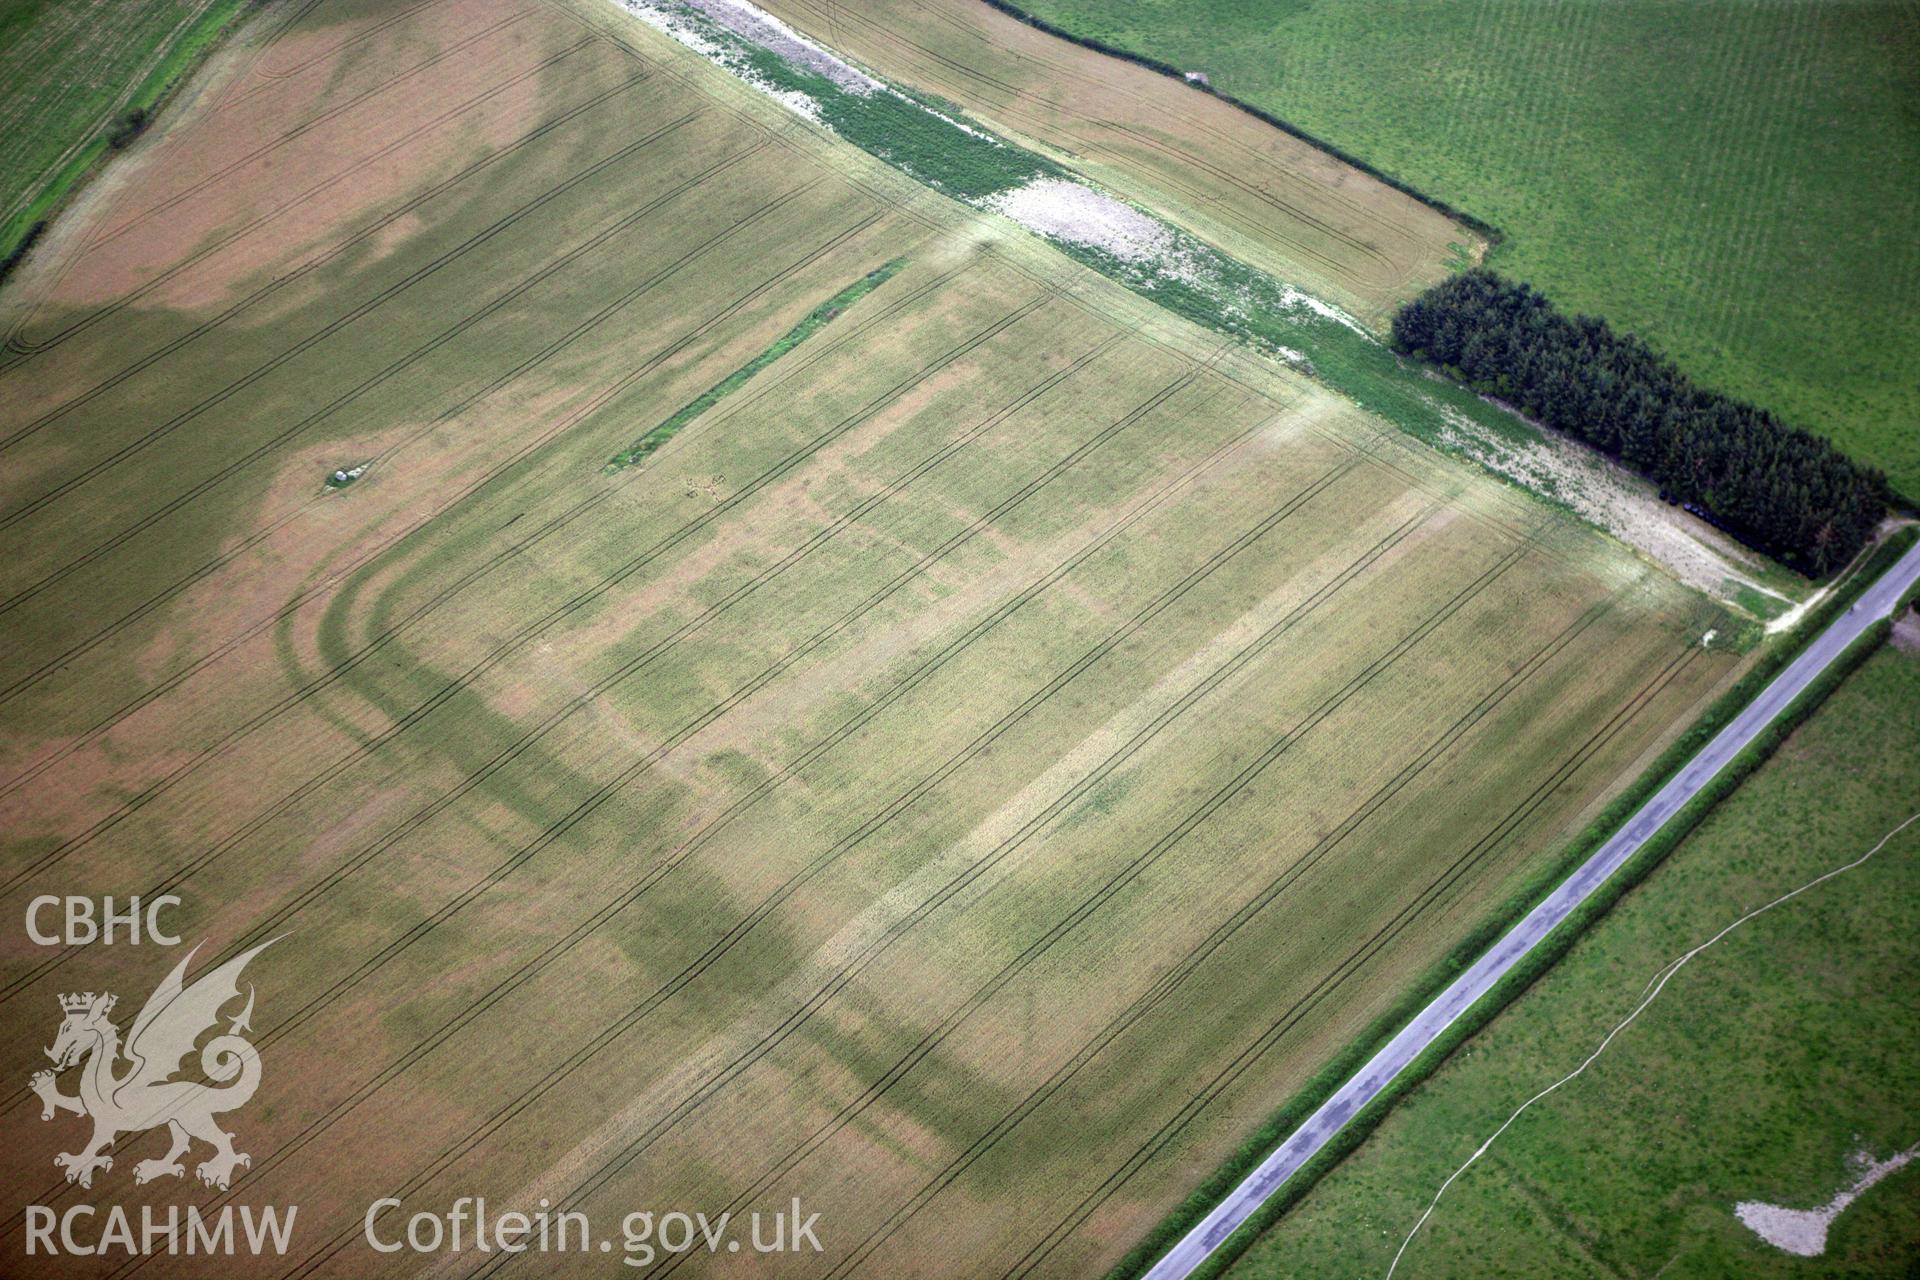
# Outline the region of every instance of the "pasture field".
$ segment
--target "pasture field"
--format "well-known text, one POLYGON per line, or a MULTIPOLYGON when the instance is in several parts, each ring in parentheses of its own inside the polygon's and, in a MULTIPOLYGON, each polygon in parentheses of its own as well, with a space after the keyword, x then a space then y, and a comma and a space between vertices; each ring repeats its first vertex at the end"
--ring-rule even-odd
MULTIPOLYGON (((220 1274, 412 1275, 419 1259, 371 1252, 360 1224, 375 1197, 442 1212, 458 1196, 586 1210, 608 1235, 630 1209, 807 1207, 826 1252, 758 1260, 796 1275, 1081 1274, 1112 1264, 1344 1043, 1436 962, 1742 664, 1700 638, 1727 614, 1561 511, 1421 446, 1318 383, 1178 318, 998 220, 949 201, 803 120, 612 6, 576 0, 332 0, 238 32, 185 110, 10 282, 0 309, 0 913, 19 921, 34 894, 180 894, 174 925, 211 960, 278 937, 248 972, 265 1074, 256 1100, 227 1119, 253 1163, 227 1191, 131 1178, 162 1136, 125 1138, 90 1193, 124 1205, 297 1203, 294 1248, 220 1274), (667 422, 674 430, 625 468, 607 462, 667 422)), ((41 947, 0 935, 0 1169, 11 1188, 0 1248, 20 1258, 24 1204, 75 1204, 50 1157, 79 1143, 79 1121, 43 1122, 27 1087, 67 991, 117 991, 127 1016, 177 958, 157 948, 41 947)), ((606 1274, 607 1257, 442 1257, 449 1274, 606 1274)), ((49 1260, 44 1274, 195 1274, 196 1259, 49 1260)), ((703 1255, 668 1255, 638 1273, 729 1268, 703 1255)))
POLYGON ((24 238, 87 173, 111 152, 117 134, 125 146, 160 99, 243 9, 243 0, 162 0, 134 5, 102 2, 55 3, 50 0, 5 0, 0 5, 0 261, 10 258, 24 238))
MULTIPOLYGON (((1871 861, 1753 920, 1692 962, 1587 1072, 1527 1112, 1448 1192, 1403 1259, 1398 1275, 1908 1276, 1920 1223, 1920 1170, 1910 1166, 1870 1189, 1833 1220, 1823 1256, 1798 1259, 1759 1241, 1733 1214, 1742 1200, 1816 1209, 1855 1180, 1857 1151, 1881 1160, 1912 1147, 1920 1020, 1910 996, 1920 978, 1919 827, 1910 827, 1871 861)), ((1283 1276, 1380 1277, 1441 1181, 1525 1099, 1575 1067, 1634 1005, 1654 972, 1746 912, 1868 849, 1914 809, 1920 790, 1920 656, 1889 645, 1859 669, 1777 753, 1544 977, 1386 1118, 1367 1143, 1328 1175, 1229 1270, 1235 1280, 1283 1276)))
POLYGON ((1920 387, 1908 373, 1920 351, 1920 202, 1920 22, 1911 6, 1885 1, 1843 4, 1725 0, 1690 5, 1502 0, 1440 5, 1401 0, 1349 5, 1248 4, 1235 0, 1020 0, 1020 8, 1072 32, 1208 75, 1212 83, 1505 232, 1489 264, 1544 289, 1566 311, 1599 314, 1664 350, 1703 383, 1772 409, 1887 472, 1898 490, 1920 501, 1920 387))

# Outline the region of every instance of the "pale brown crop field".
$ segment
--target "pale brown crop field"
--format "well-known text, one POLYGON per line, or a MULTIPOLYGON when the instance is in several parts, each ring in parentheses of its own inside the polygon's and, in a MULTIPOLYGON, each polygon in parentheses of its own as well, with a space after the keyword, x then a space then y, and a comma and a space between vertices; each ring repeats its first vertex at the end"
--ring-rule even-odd
MULTIPOLYGON (((128 1137, 89 1193, 63 1183, 50 1158, 82 1141, 74 1116, 44 1123, 27 1088, 68 991, 116 990, 126 1018, 179 957, 154 947, 43 948, 0 934, 0 1163, 10 1194, 0 1247, 19 1262, 25 1204, 298 1204, 287 1256, 222 1261, 219 1274, 415 1274, 419 1256, 374 1254, 360 1224, 378 1196, 441 1212, 458 1196, 587 1211, 606 1237, 630 1209, 772 1210, 797 1196, 820 1217, 821 1254, 660 1256, 643 1273, 1085 1275, 1113 1262, 1334 1052, 1444 954, 1737 664, 1698 642, 1715 611, 1565 515, 1422 449, 1310 380, 1233 347, 837 142, 608 5, 488 0, 323 4, 267 13, 218 58, 186 114, 63 226, 8 294, 0 398, 0 803, 6 920, 37 894, 181 895, 174 923, 207 961, 280 936, 248 972, 265 1075, 255 1101, 224 1119, 253 1161, 227 1192, 130 1176, 163 1135, 128 1137), (632 468, 606 461, 872 271, 900 270, 632 468)), ((621 1255, 440 1257, 446 1273, 611 1274, 621 1255)), ((202 1258, 35 1260, 43 1274, 209 1274, 202 1258)))
POLYGON ((1238 260, 1292 282, 1372 323, 1381 323, 1402 303, 1445 276, 1449 262, 1479 259, 1487 245, 1477 233, 1413 198, 1227 103, 1157 72, 1057 39, 977 0, 875 0, 853 5, 827 0, 770 0, 764 7, 814 37, 892 78, 958 103, 976 117, 1177 222, 1238 260))

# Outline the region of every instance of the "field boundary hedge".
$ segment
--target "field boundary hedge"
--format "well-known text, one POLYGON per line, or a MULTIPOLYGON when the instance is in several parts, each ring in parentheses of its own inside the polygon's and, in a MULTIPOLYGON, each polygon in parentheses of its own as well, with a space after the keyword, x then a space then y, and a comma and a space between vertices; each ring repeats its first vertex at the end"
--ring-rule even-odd
MULTIPOLYGON (((1762 657, 1538 873, 1516 891, 1301 1088, 1109 1271, 1109 1280, 1136 1280, 1383 1046, 1609 837, 1920 538, 1920 528, 1906 526, 1868 551, 1821 605, 1811 611, 1788 643, 1762 657)), ((1223 1274, 1266 1228, 1302 1199, 1325 1174, 1362 1143, 1400 1100, 1419 1085, 1557 962, 1611 907, 1648 876, 1720 800, 1737 788, 1891 633, 1890 618, 1873 625, 1800 694, 1762 733, 1608 879, 1461 1016, 1295 1173, 1192 1274, 1210 1280, 1223 1274)))
POLYGON ((1206 94, 1326 154, 1463 225, 1487 239, 1490 248, 1507 238, 1500 228, 1421 189, 1280 116, 1215 87, 1206 80, 1190 80, 1181 69, 1162 60, 1069 31, 1031 13, 1006 0, 982 0, 986 5, 1035 29, 1078 46, 1137 65, 1169 77, 1197 91, 1206 94))
POLYGON ((30 223, 16 241, 13 247, 0 257, 0 285, 4 283, 14 270, 25 258, 47 228, 47 219, 41 218, 30 223))

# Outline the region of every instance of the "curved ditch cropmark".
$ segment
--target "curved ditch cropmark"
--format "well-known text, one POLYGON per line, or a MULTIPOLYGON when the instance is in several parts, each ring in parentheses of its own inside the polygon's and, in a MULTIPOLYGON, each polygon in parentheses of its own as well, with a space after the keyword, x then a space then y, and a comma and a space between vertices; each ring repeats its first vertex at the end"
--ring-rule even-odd
MULTIPOLYGON (((1132 735, 1074 785, 907 912, 864 941, 826 980, 790 1013, 566 1193, 553 1199, 561 1208, 575 1208, 624 1171, 639 1156, 718 1095, 823 1010, 924 921, 1000 865, 1108 779, 1172 724, 1372 566, 1434 513, 1429 506, 1392 531, 1231 656, 1132 735)), ((889 1090, 978 1007, 1097 910, 1098 906, 1153 860, 1163 855, 1248 783, 1312 726, 1303 721, 1232 781, 1190 813, 1180 824, 1034 941, 872 1083, 848 1109, 862 1109, 889 1090)), ((1368 667, 1373 675, 1382 669, 1512 563, 1511 557, 1468 586, 1368 667)), ((1012 722, 1003 718, 929 778, 938 781, 989 746, 1012 722)), ((1327 701, 1343 701, 1373 676, 1363 671, 1327 701)), ((511 1260, 500 1258, 484 1264, 469 1275, 492 1275, 511 1260)))
MULTIPOLYGON (((259 543, 311 510, 317 496, 295 505, 228 548, 169 583, 124 614, 0 688, 0 705, 9 702, 45 677, 109 639, 140 618, 216 571, 240 558, 259 543)), ((493 226, 379 296, 375 302, 389 299, 490 236, 618 159, 643 151, 647 144, 696 118, 692 112, 543 193, 493 226)), ((277 368, 365 310, 357 310, 299 343, 121 451, 115 459, 141 448, 277 368)), ((523 375, 554 353, 546 348, 536 356, 513 367, 506 376, 492 380, 383 452, 377 460, 384 460, 458 416, 513 379, 523 375)), ((114 459, 108 459, 61 486, 62 491, 107 468, 114 459)), ((26 508, 0 519, 0 527, 31 511, 26 508)), ((59 495, 50 491, 35 504, 59 495)), ((9 601, 0 610, 12 608, 9 601)))
MULTIPOLYGON (((218 484, 394 378, 614 238, 636 226, 656 210, 760 150, 766 144, 755 144, 725 157, 596 232, 544 264, 451 325, 174 498, 118 531, 96 546, 0 602, 0 614, 11 611, 109 553, 218 484)), ((0 529, 6 528, 188 423, 316 343, 366 315, 443 264, 517 221, 515 214, 346 314, 261 368, 0 517, 0 529)), ((818 179, 775 196, 714 239, 730 236, 751 222, 818 185, 818 179)), ((684 119, 662 129, 677 128, 684 119)))
MULTIPOLYGON (((848 417, 806 443, 731 495, 675 529, 596 582, 496 644, 480 659, 388 727, 303 782, 189 862, 169 873, 150 893, 161 894, 237 846, 242 840, 356 761, 409 730, 445 702, 563 620, 578 612, 664 554, 745 502, 854 427, 885 404, 1052 299, 1052 294, 1043 294, 949 350, 868 407, 848 417)), ((266 720, 306 699, 316 687, 332 683, 396 633, 404 620, 370 644, 271 709, 266 720)), ((0 989, 0 1003, 11 998, 34 980, 83 949, 77 945, 68 947, 0 989)), ((36 870, 92 837, 102 826, 98 825, 37 861, 36 870)), ((895 304, 901 306, 966 271, 962 266, 932 280, 895 304)), ((189 764, 201 764, 212 755, 204 753, 189 764)), ((512 556, 504 551, 489 566, 512 556)), ((130 811, 125 805, 113 822, 130 811)), ((876 324, 886 313, 871 318, 876 324)))
MULTIPOLYGON (((976 522, 922 558, 730 696, 695 719, 522 848, 492 872, 276 1024, 260 1041, 261 1048, 270 1047, 453 915, 479 898, 697 732, 872 610, 888 596, 917 579, 932 564, 952 552, 1039 491, 1101 443, 1105 443, 1196 377, 1190 371, 1116 424, 1112 424, 976 522)), ((807 555, 833 535, 853 523, 1058 384, 1069 379, 1124 340, 1125 333, 1113 333, 1097 343, 1071 365, 1058 370, 921 461, 770 570, 758 576, 712 610, 715 614, 807 555)), ((717 829, 723 822, 709 825, 645 875, 632 891, 616 900, 612 910, 597 911, 589 925, 575 930, 558 949, 552 948, 446 1024, 400 1059, 403 1066, 418 1058, 532 976, 638 898, 676 868, 717 829)), ((268 933, 413 828, 410 824, 382 839, 287 904, 233 946, 243 950, 261 933, 268 933)), ((705 620, 694 621, 564 707, 486 767, 497 766, 618 681, 668 649, 705 620)), ((953 646, 856 718, 863 725, 965 645, 953 646)), ((1231 450, 1225 446, 1162 489, 1163 497, 1231 450)), ((351 1106, 337 1109, 289 1145, 295 1150, 351 1106)), ((354 1104, 398 1074, 390 1068, 377 1075, 372 1085, 349 1100, 354 1104)), ((773 788, 766 785, 722 816, 728 821, 773 788)), ((420 813, 437 813, 467 790, 464 784, 420 813)), ((791 778, 801 764, 825 751, 823 746, 782 771, 773 782, 791 778)), ((845 726, 828 740, 835 744, 853 731, 845 726)), ((259 1167, 263 1172, 285 1151, 272 1153, 259 1167)), ((1157 503, 1151 501, 1135 509, 1136 519, 1157 503)), ((1237 445, 1258 428, 1252 426, 1231 444, 1237 445)), ((1049 299, 1048 294, 1028 305, 1028 312, 1049 299)), ((1045 579, 1049 585, 1065 574, 1063 570, 1045 579)), ((56 1186, 48 1193, 56 1197, 62 1189, 56 1186)))
MULTIPOLYGON (((122 804, 116 811, 13 875, 2 887, 10 888, 80 847, 142 806, 167 787, 203 764, 219 756, 238 738, 290 708, 298 705, 319 688, 334 683, 373 652, 393 638, 402 627, 443 602, 462 587, 496 565, 509 561, 527 540, 523 540, 494 557, 450 588, 444 590, 425 606, 394 627, 389 628, 367 646, 342 661, 316 680, 308 683, 215 744, 195 756, 158 782, 122 804)), ((243 827, 231 833, 210 850, 171 874, 161 884, 170 886, 226 852, 236 843, 297 799, 317 787, 353 762, 404 731, 466 685, 460 683, 443 687, 435 696, 419 706, 380 736, 365 743, 312 778, 243 827)), ((527 366, 545 359, 586 330, 597 324, 661 278, 675 270, 709 246, 738 230, 736 226, 693 251, 652 279, 643 283, 624 297, 582 323, 576 329, 530 358, 527 364, 505 374, 444 416, 451 417, 505 383, 527 366)), ((666 541, 652 549, 656 552, 675 541, 684 539, 745 499, 770 480, 774 473, 770 473, 727 500, 684 525, 666 541)), ((668 352, 647 363, 641 370, 629 375, 581 411, 545 433, 536 444, 516 457, 525 457, 540 443, 552 438, 605 402, 665 356, 668 352)), ((81 949, 71 946, 0 989, 0 1002, 4 1002, 52 967, 70 958, 81 949)), ((540 536, 561 527, 605 497, 608 491, 604 490, 584 500, 548 524, 540 536)), ((507 657, 514 647, 509 643, 496 649, 482 665, 469 670, 462 678, 467 684, 507 657)), ((650 557, 651 551, 627 562, 612 578, 602 581, 590 594, 596 596, 615 582, 629 576, 650 557)), ((576 597, 574 601, 541 620, 542 629, 581 606, 584 598, 576 597)), ((872 223, 879 215, 874 215, 858 226, 836 237, 834 243, 843 241, 872 223)), ((508 462, 466 492, 466 497, 513 464, 508 462)), ((801 455, 791 455, 781 466, 780 470, 790 468, 801 455)), ((272 622, 271 618, 253 629, 255 633, 272 622)), ((675 345, 675 349, 691 341, 693 334, 675 345)), ((530 638, 539 631, 530 633, 523 629, 522 638, 530 638)), ((824 247, 809 257, 816 257, 827 251, 824 247)), ((937 281, 923 288, 934 288, 937 281)), ((25 780, 24 774, 15 784, 25 780)), ((164 887, 153 892, 165 892, 164 887)), ((775 199, 775 204, 785 197, 775 199)))
MULTIPOLYGON (((567 433, 663 363, 794 274, 831 253, 875 223, 881 215, 876 212, 745 291, 726 306, 604 388, 582 406, 547 428, 466 488, 301 595, 96 722, 84 732, 0 786, 1 797, 25 785, 63 759, 100 738, 127 717, 160 698, 245 644, 380 562, 383 557, 567 433)), ((617 487, 602 487, 452 581, 349 656, 260 711, 95 822, 88 829, 16 871, 0 887, 9 890, 106 831, 227 750, 253 730, 296 707, 317 692, 345 677, 352 669, 498 567, 555 534, 617 492, 617 487)), ((875 315, 873 323, 894 312, 892 304, 875 315)), ((12 995, 12 985, 0 990, 0 1003, 12 995)), ((374 460, 380 462, 404 446, 404 442, 374 460)), ((866 328, 865 320, 853 332, 866 328)))
MULTIPOLYGON (((930 915, 992 870, 1098 786, 1221 683, 1355 578, 1419 523, 1418 516, 1394 532, 1264 632, 1254 638, 1136 732, 1074 786, 915 906, 863 940, 842 966, 819 974, 827 981, 796 1009, 646 1132, 615 1159, 568 1194, 566 1204, 578 1203, 782 1042, 930 915)), ((1352 468, 1350 460, 1322 476, 1165 591, 1050 681, 793 877, 751 917, 630 1014, 500 1115, 507 1120, 620 1034, 697 977, 735 945, 744 933, 817 873, 909 809, 1149 621, 1169 609, 1201 581, 1352 468)), ((414 1188, 473 1145, 471 1141, 450 1152, 407 1186, 414 1188)), ((501 1126, 497 1121, 475 1136, 474 1142, 501 1126)))
MULTIPOLYGON (((1254 782, 1265 769, 1525 554, 1528 544, 1522 543, 1283 734, 1228 783, 1111 878, 953 1012, 882 1079, 769 1169, 733 1202, 734 1207, 749 1202, 862 1113, 1027 967, 1165 856, 1218 809, 1254 782)), ((977 1159, 1136 1022, 1157 1007, 1289 879, 1283 879, 1190 951, 1183 961, 1106 1024, 1059 1071, 857 1247, 831 1274, 843 1275, 977 1159)), ((1597 607, 1578 619, 1445 732, 1417 759, 1315 849, 1321 856, 1511 693, 1603 611, 1597 607)), ((1276 635, 1272 629, 1210 678, 1207 688, 1253 659, 1276 635)), ((1403 537, 1434 509, 1430 507, 1389 538, 1403 537)), ((1084 795, 1108 774, 1102 771, 1069 795, 1084 795)), ((667 1275, 684 1260, 676 1257, 657 1273, 667 1275)), ((1387 548, 1383 543, 1362 560, 1368 564, 1387 548)), ((1016 1268, 1035 1258, 1032 1250, 1016 1268)), ((1277 630, 1292 624, 1283 618, 1277 630)))
MULTIPOLYGON (((736 819, 940 671, 970 647, 1149 516, 1163 508, 1210 469, 1247 443, 1266 424, 1258 421, 1129 507, 1096 537, 909 672, 882 694, 709 822, 617 896, 398 1059, 261 1163, 256 1174, 287 1158, 473 1020, 545 970, 652 889, 664 877, 736 819)), ((630 1029, 652 1008, 645 1003, 602 1030, 551 1076, 514 1098, 402 1187, 399 1194, 408 1194, 523 1111, 578 1066, 630 1029)), ((1281 513, 1269 513, 1254 528, 1261 532, 1358 463, 1350 458, 1283 507, 1281 513)), ((1208 573, 1256 539, 1252 529, 1238 537, 1203 567, 1208 573)), ((1191 573, 1148 607, 1162 609, 1190 589, 1198 579, 1191 573)), ((1112 633, 1071 668, 1082 669, 1118 640, 1112 633)), ((355 1236, 351 1231, 339 1237, 311 1265, 319 1265, 355 1236)))

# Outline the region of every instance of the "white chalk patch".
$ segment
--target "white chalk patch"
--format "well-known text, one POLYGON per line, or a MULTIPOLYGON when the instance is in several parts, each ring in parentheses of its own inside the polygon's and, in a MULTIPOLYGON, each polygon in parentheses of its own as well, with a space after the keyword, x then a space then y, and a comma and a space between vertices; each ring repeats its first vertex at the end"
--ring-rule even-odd
POLYGON ((1037 179, 1021 187, 990 196, 981 202, 984 207, 1000 213, 1031 231, 1054 240, 1100 250, 1127 264, 1149 268, 1168 277, 1188 278, 1193 266, 1179 246, 1171 228, 1157 219, 1087 185, 1066 179, 1049 177, 1037 179))
MULTIPOLYGON (((1437 1210, 1445 1193, 1530 1109, 1584 1074, 1656 999, 1688 964, 1748 922, 1874 859, 1891 840, 1920 820, 1920 812, 1915 812, 1888 831, 1876 844, 1861 855, 1824 872, 1745 914, 1664 966, 1647 984, 1637 1005, 1604 1036, 1596 1047, 1578 1066, 1526 1100, 1442 1182, 1422 1214, 1404 1237, 1385 1274, 1385 1280, 1391 1280, 1413 1240, 1437 1210)), ((1859 1183, 1838 1202, 1841 1208, 1865 1188, 1859 1183)), ((1904 1164, 1917 1148, 1894 1158, 1904 1164)))
POLYGON ((1736 549, 1716 534, 1708 533, 1660 500, 1650 485, 1597 452, 1537 423, 1528 422, 1540 435, 1537 443, 1501 440, 1451 406, 1429 400, 1446 424, 1437 434, 1442 443, 1535 492, 1557 497, 1582 517, 1661 564, 1682 582, 1716 598, 1728 599, 1727 581, 1766 591, 1749 577, 1736 549))
POLYGON ((867 75, 798 32, 777 18, 745 0, 681 0, 717 23, 745 39, 775 54, 790 64, 823 76, 844 90, 862 96, 868 96, 884 88, 881 82, 867 75))
POLYGON ((1808 1210, 1797 1210, 1762 1202, 1746 1201, 1735 1205, 1735 1213, 1741 1222, 1775 1248, 1800 1257, 1817 1257, 1825 1252, 1828 1232, 1835 1219, 1864 1192, 1920 1155, 1919 1145, 1877 1162, 1864 1150, 1855 1153, 1851 1160, 1860 1171, 1853 1184, 1837 1193, 1824 1207, 1808 1210))
MULTIPOLYGON (((1147 290, 1168 281, 1209 293, 1231 319, 1244 320, 1258 311, 1302 313, 1337 323, 1375 343, 1379 339, 1345 311, 1290 285, 1261 276, 1252 284, 1229 284, 1231 274, 1215 250, 1182 230, 1083 181, 1048 176, 971 202, 978 207, 1002 214, 1028 230, 1057 243, 1101 251, 1128 269, 1124 283, 1147 290)), ((949 115, 870 76, 746 0, 618 0, 634 15, 815 123, 825 125, 818 102, 805 93, 773 84, 755 70, 748 47, 768 50, 787 63, 830 80, 838 88, 861 96, 892 93, 952 128, 999 147, 1009 144, 962 119, 949 115)), ((1282 346, 1276 353, 1299 367, 1309 363, 1298 351, 1282 346)), ((1273 350, 1270 338, 1260 344, 1273 350)))
POLYGON ((1766 624, 1764 630, 1767 635, 1778 634, 1789 630, 1798 624, 1807 612, 1818 605, 1831 591, 1833 584, 1829 584, 1766 624))
POLYGON ((1008 145, 993 135, 971 125, 965 121, 949 115, 902 93, 890 86, 886 86, 886 92, 911 103, 921 111, 936 118, 968 135, 986 142, 996 147, 1003 147, 1008 145))
POLYGON ((1291 308, 1303 307, 1324 318, 1340 324, 1372 342, 1378 342, 1377 338, 1353 317, 1339 308, 1289 285, 1282 287, 1281 304, 1291 308))
POLYGON ((647 24, 716 64, 794 112, 817 124, 824 124, 815 101, 806 95, 774 85, 755 73, 743 57, 712 38, 687 6, 644 0, 620 0, 626 10, 647 24))

